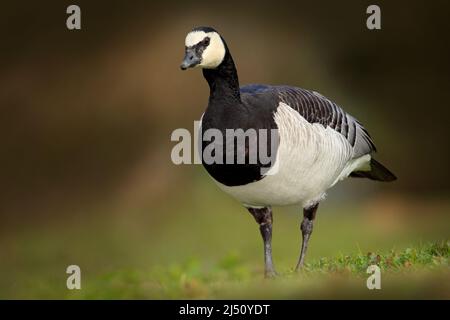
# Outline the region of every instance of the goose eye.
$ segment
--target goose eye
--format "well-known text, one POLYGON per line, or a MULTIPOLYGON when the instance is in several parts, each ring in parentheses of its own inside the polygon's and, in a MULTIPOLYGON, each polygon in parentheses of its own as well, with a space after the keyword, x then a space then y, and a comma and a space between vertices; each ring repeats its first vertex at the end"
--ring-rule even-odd
POLYGON ((210 41, 210 38, 208 37, 203 40, 203 44, 206 46, 209 45, 210 41))

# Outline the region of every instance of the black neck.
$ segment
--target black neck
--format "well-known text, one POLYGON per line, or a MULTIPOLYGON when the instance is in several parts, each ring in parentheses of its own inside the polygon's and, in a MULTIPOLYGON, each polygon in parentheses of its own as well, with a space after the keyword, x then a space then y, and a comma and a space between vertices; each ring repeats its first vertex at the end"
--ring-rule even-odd
POLYGON ((220 65, 215 69, 203 69, 203 74, 209 85, 210 89, 210 103, 220 102, 222 104, 237 105, 241 104, 239 82, 237 73, 234 62, 227 48, 224 59, 220 65))

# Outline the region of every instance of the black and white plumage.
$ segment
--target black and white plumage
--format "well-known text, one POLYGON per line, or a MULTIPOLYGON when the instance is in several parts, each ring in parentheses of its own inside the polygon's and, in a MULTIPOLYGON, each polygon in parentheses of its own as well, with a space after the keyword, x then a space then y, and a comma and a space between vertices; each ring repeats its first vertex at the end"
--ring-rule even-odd
MULTIPOLYGON (((301 225, 303 240, 301 253, 297 269, 302 265, 318 204, 324 198, 326 191, 339 181, 350 176, 368 178, 381 181, 391 181, 396 179, 394 175, 371 156, 377 150, 370 136, 362 124, 329 99, 316 92, 290 86, 248 85, 240 88, 236 68, 226 43, 214 29, 209 27, 200 27, 192 30, 186 37, 186 56, 180 68, 201 67, 210 88, 210 94, 208 106, 202 118, 201 129, 203 134, 209 129, 217 129, 225 135, 226 129, 241 129, 245 131, 249 129, 276 129, 278 134, 276 147, 269 150, 275 157, 275 163, 265 171, 260 170, 265 166, 261 163, 228 164, 220 163, 204 164, 205 168, 222 190, 234 197, 247 207, 259 224, 264 243, 266 268, 266 275, 274 274, 271 251, 272 215, 271 207, 275 205, 300 205, 304 210, 304 219, 301 225)), ((223 150, 223 160, 231 150, 226 142, 217 146, 223 150)), ((202 151, 210 144, 219 142, 202 141, 202 151)), ((253 142, 247 141, 246 148, 253 142)), ((272 142, 268 138, 267 145, 272 142)))

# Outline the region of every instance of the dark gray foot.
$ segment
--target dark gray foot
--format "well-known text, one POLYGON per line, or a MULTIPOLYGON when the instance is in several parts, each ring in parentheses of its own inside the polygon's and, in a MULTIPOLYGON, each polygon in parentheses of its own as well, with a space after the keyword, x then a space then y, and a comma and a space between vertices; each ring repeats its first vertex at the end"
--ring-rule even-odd
POLYGON ((310 236, 313 230, 313 224, 318 206, 318 204, 314 205, 314 206, 307 208, 303 210, 304 218, 301 224, 302 239, 302 244, 300 256, 297 264, 295 270, 296 271, 303 267, 306 253, 310 236))
POLYGON ((272 278, 276 276, 275 268, 273 264, 272 253, 271 241, 272 237, 272 210, 268 207, 263 208, 248 208, 249 211, 253 216, 260 227, 260 232, 263 239, 264 245, 265 272, 265 278, 272 278))

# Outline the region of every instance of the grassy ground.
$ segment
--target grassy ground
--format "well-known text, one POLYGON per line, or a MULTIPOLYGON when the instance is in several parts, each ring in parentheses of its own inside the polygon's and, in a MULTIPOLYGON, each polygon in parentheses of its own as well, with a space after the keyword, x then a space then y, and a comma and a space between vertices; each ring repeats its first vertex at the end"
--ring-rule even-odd
POLYGON ((83 291, 68 295, 71 298, 123 298, 192 299, 201 298, 205 299, 252 298, 284 298, 288 299, 305 298, 450 298, 449 268, 450 243, 442 242, 440 243, 429 243, 400 251, 392 250, 385 254, 370 253, 366 254, 359 253, 315 260, 308 264, 302 272, 285 271, 274 279, 263 279, 259 269, 253 270, 245 267, 241 257, 234 255, 230 255, 213 265, 204 265, 194 258, 183 263, 171 265, 167 268, 156 268, 148 271, 130 270, 109 273, 96 280, 93 286, 83 291), (367 276, 367 266, 375 264, 381 268, 382 290, 368 290, 366 286, 367 276))
POLYGON ((194 188, 179 196, 178 201, 154 207, 149 210, 120 210, 69 215, 0 235, 0 298, 124 299, 201 298, 271 298, 275 299, 322 298, 450 298, 449 239, 450 205, 444 201, 428 200, 416 201, 382 197, 361 202, 336 201, 331 198, 320 207, 310 243, 304 270, 297 274, 292 271, 298 257, 301 237, 299 229, 300 215, 297 208, 275 208, 273 246, 275 265, 280 275, 275 279, 264 280, 262 244, 257 226, 252 217, 238 204, 208 185, 194 188), (82 275, 82 289, 69 291, 66 287, 66 267, 72 264, 80 265, 82 275), (366 286, 366 267, 374 263, 381 267, 381 290, 368 290, 366 286))

